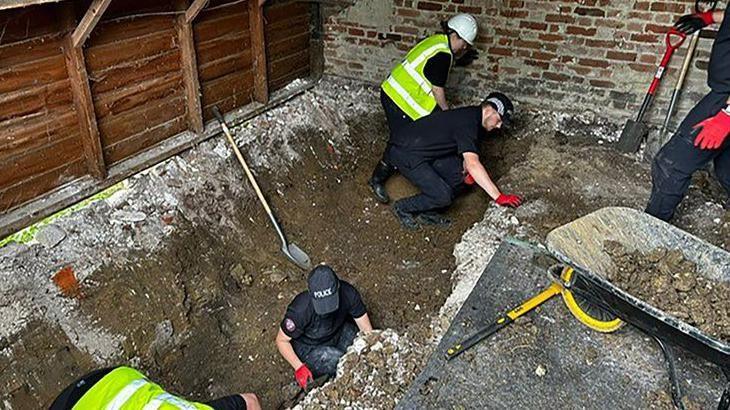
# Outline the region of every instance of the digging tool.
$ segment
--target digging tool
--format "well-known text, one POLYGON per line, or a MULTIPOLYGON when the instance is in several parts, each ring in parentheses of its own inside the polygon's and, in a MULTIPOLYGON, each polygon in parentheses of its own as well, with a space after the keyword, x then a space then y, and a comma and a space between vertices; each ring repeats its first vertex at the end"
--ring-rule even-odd
MULTIPOLYGON (((571 289, 575 276, 575 269, 567 265, 557 264, 547 270, 553 279, 553 283, 537 295, 529 299, 522 304, 505 314, 500 316, 492 323, 478 330, 462 341, 447 349, 446 356, 447 360, 451 360, 488 337, 494 334, 552 298, 554 296, 561 294, 566 305, 571 313, 582 323, 595 330, 605 333, 613 332, 622 326, 623 322, 609 311, 589 302, 586 298, 580 295, 575 295, 571 289)), ((520 246, 526 243, 516 240, 507 240, 520 246)), ((532 248, 532 244, 527 245, 532 248)))
POLYGON ((627 153, 632 153, 637 151, 642 141, 648 134, 649 129, 643 119, 655 96, 660 83, 666 71, 669 62, 673 54, 683 43, 687 35, 673 28, 667 34, 665 40, 666 46, 666 50, 642 104, 636 119, 627 121, 620 137, 617 147, 620 151, 627 153))
MULTIPOLYGON (((684 83, 698 44, 701 31, 697 31, 692 36, 687 53, 685 56, 683 64, 673 92, 667 112, 661 131, 660 135, 663 144, 666 139, 666 134, 671 118, 674 113, 675 106, 684 83)), ((698 13, 709 11, 713 11, 716 7, 718 1, 705 2, 697 0, 695 4, 695 11, 698 13)))
POLYGON ((257 196, 268 216, 278 235, 281 242, 281 250, 287 257, 292 262, 303 269, 307 269, 311 268, 311 262, 309 256, 296 245, 293 243, 288 243, 286 237, 266 199, 263 194, 254 176, 235 142, 223 116, 217 106, 213 108, 213 112, 220 124, 238 160, 242 166, 249 181, 253 187, 257 196))

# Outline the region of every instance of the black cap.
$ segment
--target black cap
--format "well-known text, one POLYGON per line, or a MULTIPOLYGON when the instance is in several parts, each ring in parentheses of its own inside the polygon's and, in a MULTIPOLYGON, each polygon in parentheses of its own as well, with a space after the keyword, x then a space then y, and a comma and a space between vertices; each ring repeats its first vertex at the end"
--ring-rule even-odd
POLYGON ((510 126, 511 120, 514 110, 514 106, 510 99, 506 95, 499 92, 491 92, 487 97, 482 104, 488 104, 492 106, 499 114, 501 119, 504 126, 510 126))
POLYGON ((308 278, 308 284, 309 294, 311 295, 315 312, 320 315, 324 315, 336 311, 339 307, 339 280, 334 271, 328 265, 319 265, 310 272, 308 278))

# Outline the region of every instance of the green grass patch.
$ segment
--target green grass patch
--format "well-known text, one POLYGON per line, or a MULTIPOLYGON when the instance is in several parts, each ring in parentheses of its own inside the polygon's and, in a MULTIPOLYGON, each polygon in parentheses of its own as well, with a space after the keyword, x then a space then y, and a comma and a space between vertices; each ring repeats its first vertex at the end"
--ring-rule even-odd
POLYGON ((117 192, 127 188, 127 181, 124 180, 86 199, 68 207, 60 211, 1 240, 0 241, 0 248, 12 242, 23 244, 33 241, 37 232, 43 227, 65 216, 69 215, 82 209, 94 202, 108 198, 117 192))

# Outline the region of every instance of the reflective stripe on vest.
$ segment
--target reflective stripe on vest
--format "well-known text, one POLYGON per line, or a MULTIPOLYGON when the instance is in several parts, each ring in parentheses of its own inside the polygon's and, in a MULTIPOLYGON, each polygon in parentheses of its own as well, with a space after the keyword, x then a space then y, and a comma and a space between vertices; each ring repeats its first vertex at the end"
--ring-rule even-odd
POLYGON ((143 379, 137 379, 128 384, 120 391, 114 397, 110 403, 106 406, 106 410, 117 410, 121 409, 124 404, 141 388, 150 383, 143 379))
POLYGON ((418 44, 406 55, 403 62, 396 66, 382 85, 382 89, 401 110, 414 120, 421 118, 431 113, 435 108, 437 104, 431 84, 424 74, 424 68, 430 58, 441 52, 447 53, 453 58, 446 35, 440 34, 429 37, 418 44))
POLYGON ((197 410, 195 406, 185 402, 178 398, 168 393, 164 393, 155 397, 154 399, 144 406, 143 410, 157 410, 164 404, 168 404, 176 407, 181 410, 197 410))

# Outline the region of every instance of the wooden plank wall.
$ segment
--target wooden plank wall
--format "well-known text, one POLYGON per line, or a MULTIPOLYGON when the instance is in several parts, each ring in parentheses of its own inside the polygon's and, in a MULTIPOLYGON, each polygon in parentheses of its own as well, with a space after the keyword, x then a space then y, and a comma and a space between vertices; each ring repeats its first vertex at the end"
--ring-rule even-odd
MULTIPOLYGON (((205 120, 213 118, 211 110, 214 105, 218 105, 221 111, 225 112, 249 103, 253 101, 253 78, 248 6, 245 2, 228 7, 210 11, 203 10, 195 21, 193 26, 196 48, 199 78, 202 94, 203 115, 205 120)), ((209 8, 222 3, 211 1, 209 8)))
POLYGON ((186 110, 180 58, 173 18, 169 16, 150 16, 128 20, 119 18, 125 15, 143 12, 161 12, 174 10, 172 1, 158 2, 153 10, 145 6, 148 2, 126 0, 122 2, 112 2, 109 9, 87 41, 86 60, 105 162, 112 165, 150 147, 161 141, 186 129, 186 110))
POLYGON ((272 91, 282 88, 292 80, 310 75, 311 68, 309 51, 311 35, 310 28, 310 5, 305 2, 281 2, 273 4, 265 9, 265 26, 267 63, 269 88, 272 91))
MULTIPOLYGON (((78 21, 92 0, 76 0, 11 10, 0 11, 0 167, 0 214, 40 197, 89 173, 85 160, 77 115, 64 58, 64 36, 70 33, 61 16, 70 9, 78 21)), ((187 129, 185 95, 174 11, 179 4, 172 0, 114 0, 86 42, 83 51, 105 165, 112 167, 187 129), (135 16, 141 13, 152 13, 156 15, 135 16)), ((253 102, 253 77, 249 9, 246 2, 209 10, 233 0, 212 0, 193 23, 193 30, 204 118, 211 119, 211 106, 217 105, 225 112, 253 102)), ((294 78, 309 76, 310 5, 304 2, 273 0, 265 9, 265 27, 269 91, 280 89, 294 78)))
POLYGON ((84 174, 86 170, 75 110, 63 52, 63 34, 60 20, 56 18, 59 12, 59 5, 55 4, 0 12, 0 28, 4 28, 0 44, 0 213, 36 197, 64 183, 75 179, 84 174))

